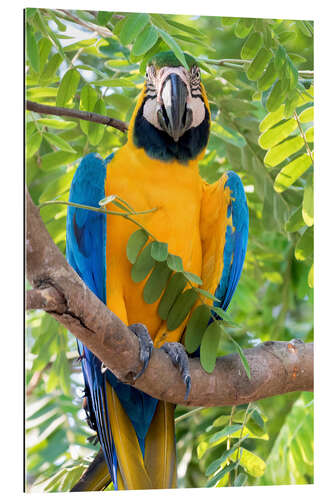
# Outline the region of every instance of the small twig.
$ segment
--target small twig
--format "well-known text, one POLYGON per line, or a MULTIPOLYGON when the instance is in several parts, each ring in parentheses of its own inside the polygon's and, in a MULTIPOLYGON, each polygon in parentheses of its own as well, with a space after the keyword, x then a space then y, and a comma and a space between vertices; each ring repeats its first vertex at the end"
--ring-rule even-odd
POLYGON ((242 425, 240 433, 239 441, 239 445, 237 449, 236 462, 235 475, 235 479, 237 478, 238 468, 240 456, 240 444, 243 436, 244 428, 247 422, 247 417, 251 404, 251 402, 249 402, 247 406, 242 425))
POLYGON ((187 417, 192 417, 193 415, 202 411, 206 407, 198 407, 182 415, 181 415, 175 419, 175 422, 176 424, 183 420, 189 418, 187 417))
POLYGON ((89 30, 98 33, 101 37, 106 38, 112 37, 113 35, 112 31, 105 27, 99 26, 92 23, 89 23, 82 20, 76 16, 74 15, 69 11, 64 9, 60 9, 60 11, 64 12, 68 18, 69 18, 76 23, 89 30))
POLYGON ((122 121, 103 115, 91 112, 54 106, 46 105, 27 100, 26 103, 26 108, 28 111, 32 111, 43 114, 47 114, 59 116, 65 116, 73 118, 76 118, 105 125, 110 126, 119 130, 125 133, 128 129, 128 124, 122 121))

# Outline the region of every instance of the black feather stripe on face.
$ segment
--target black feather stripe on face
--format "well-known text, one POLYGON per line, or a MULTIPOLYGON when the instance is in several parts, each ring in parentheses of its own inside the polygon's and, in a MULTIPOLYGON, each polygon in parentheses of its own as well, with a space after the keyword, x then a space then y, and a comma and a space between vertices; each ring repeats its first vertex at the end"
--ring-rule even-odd
POLYGON ((205 106, 205 119, 196 127, 190 127, 179 139, 176 143, 168 134, 149 123, 143 115, 143 108, 148 96, 144 100, 139 110, 135 119, 133 135, 133 141, 136 147, 144 149, 148 156, 155 159, 168 162, 168 161, 177 160, 183 164, 187 164, 189 160, 195 159, 206 146, 209 138, 210 120, 208 111, 205 106))

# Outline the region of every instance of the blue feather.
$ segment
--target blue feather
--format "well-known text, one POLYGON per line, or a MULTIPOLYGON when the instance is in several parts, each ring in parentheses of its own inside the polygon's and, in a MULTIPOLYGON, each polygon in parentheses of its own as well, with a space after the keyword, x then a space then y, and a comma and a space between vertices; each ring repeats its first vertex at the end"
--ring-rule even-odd
MULTIPOLYGON (((82 362, 82 368, 85 386, 85 391, 88 401, 87 413, 90 421, 97 432, 115 489, 117 486, 117 457, 109 422, 107 405, 105 384, 109 384, 114 388, 123 407, 130 419, 136 432, 143 456, 144 454, 144 441, 154 414, 158 400, 128 385, 122 383, 108 370, 102 374, 100 360, 78 340, 78 347, 82 362)), ((67 260, 91 290, 106 304, 106 215, 104 214, 69 206, 67 214, 67 227, 66 250, 67 260)), ((69 201, 94 207, 99 207, 99 201, 105 197, 105 188, 106 168, 113 155, 109 155, 104 161, 99 155, 92 153, 83 158, 74 176, 71 187, 69 201)))
POLYGON ((243 185, 239 177, 234 171, 227 172, 228 179, 224 186, 229 187, 230 191, 231 202, 228 206, 227 213, 228 219, 231 215, 232 222, 232 226, 228 224, 226 229, 225 240, 225 244, 223 254, 223 270, 220 282, 214 294, 218 300, 213 305, 220 306, 226 310, 234 293, 241 275, 246 252, 248 236, 249 222, 248 209, 243 185))

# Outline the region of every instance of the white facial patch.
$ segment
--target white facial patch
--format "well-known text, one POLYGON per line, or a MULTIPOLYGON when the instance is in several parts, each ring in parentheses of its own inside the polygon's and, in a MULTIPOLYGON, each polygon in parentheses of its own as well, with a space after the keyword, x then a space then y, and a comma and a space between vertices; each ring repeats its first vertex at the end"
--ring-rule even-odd
POLYGON ((147 83, 146 96, 150 98, 144 103, 143 114, 146 120, 159 130, 162 130, 157 117, 157 111, 163 106, 170 106, 172 102, 164 102, 162 96, 165 81, 170 74, 177 74, 185 84, 187 89, 187 97, 186 102, 187 108, 192 111, 192 121, 190 128, 199 126, 205 120, 205 106, 201 96, 201 91, 198 87, 199 82, 197 80, 194 87, 196 87, 192 94, 190 73, 184 67, 165 67, 156 72, 151 69, 153 68, 148 68, 147 73, 148 78, 147 83))

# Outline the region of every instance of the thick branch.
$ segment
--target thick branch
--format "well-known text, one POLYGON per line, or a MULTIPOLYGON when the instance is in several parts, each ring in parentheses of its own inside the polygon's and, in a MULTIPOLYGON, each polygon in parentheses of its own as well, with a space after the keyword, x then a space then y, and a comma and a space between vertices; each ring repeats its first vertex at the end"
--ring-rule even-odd
POLYGON ((126 132, 128 130, 128 126, 125 122, 103 115, 91 112, 85 111, 41 104, 27 100, 26 103, 26 110, 32 111, 43 114, 47 114, 59 116, 65 116, 80 119, 110 126, 119 130, 122 132, 126 132))
MULTIPOLYGON (((87 287, 66 261, 48 233, 40 217, 38 210, 27 192, 27 226, 26 241, 28 278, 33 287, 39 290, 53 287, 58 293, 60 304, 54 304, 45 292, 41 292, 39 306, 46 300, 45 309, 76 336, 108 366, 118 378, 157 398, 184 405, 185 388, 178 370, 174 367, 166 353, 159 349, 154 349, 147 370, 134 384, 133 377, 140 369, 138 340, 122 321, 107 308, 87 287), (59 307, 65 308, 60 312, 59 307)), ((190 369, 192 380, 192 388, 186 405, 191 406, 207 406, 236 405, 278 394, 301 390, 313 391, 313 344, 304 344, 298 340, 289 342, 267 342, 245 352, 251 371, 251 380, 248 380, 238 354, 232 354, 218 359, 213 374, 207 374, 201 367, 198 359, 190 359, 190 369)))

